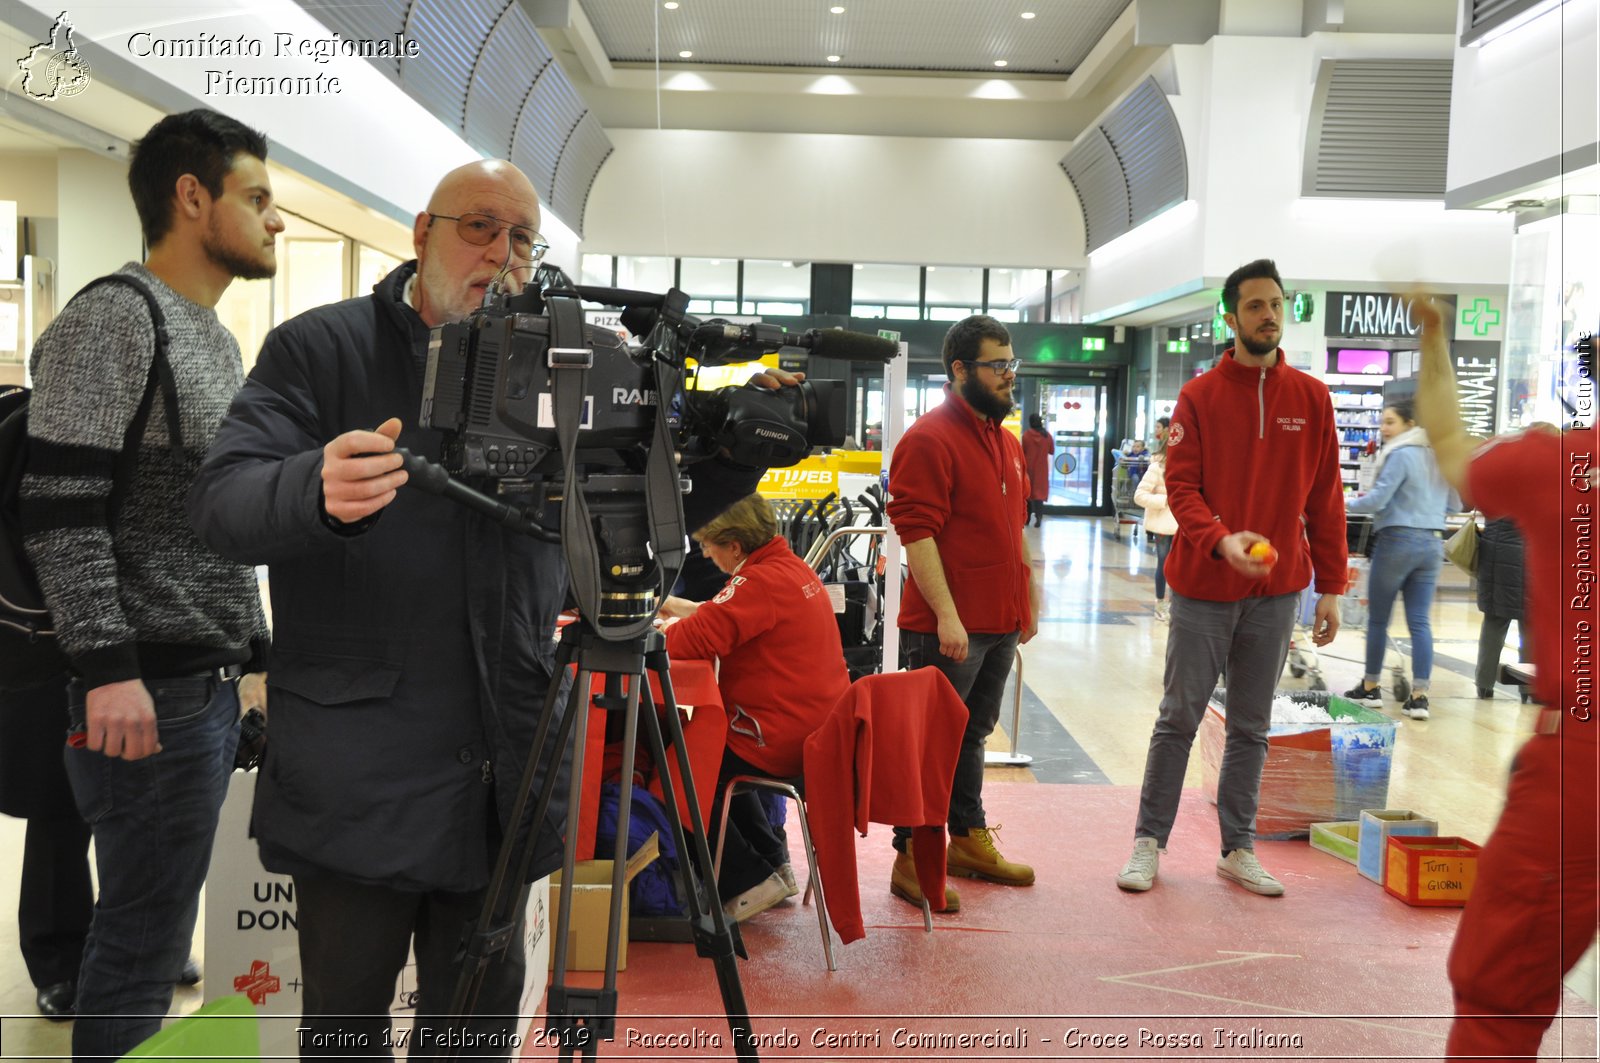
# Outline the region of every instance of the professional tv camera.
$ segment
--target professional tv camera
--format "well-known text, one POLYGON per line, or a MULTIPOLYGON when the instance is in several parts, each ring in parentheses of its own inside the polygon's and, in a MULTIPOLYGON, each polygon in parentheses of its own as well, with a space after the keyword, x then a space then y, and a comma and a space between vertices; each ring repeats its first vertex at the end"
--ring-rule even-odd
POLYGON ((651 439, 657 412, 666 410, 679 463, 692 463, 726 450, 732 460, 747 466, 783 467, 795 464, 816 446, 836 446, 844 439, 844 382, 814 379, 775 391, 748 384, 698 391, 690 375, 684 388, 662 389, 656 377, 660 364, 681 373, 690 358, 700 367, 752 361, 781 350, 810 351, 827 357, 886 362, 898 352, 895 344, 881 338, 837 330, 813 330, 793 335, 772 324, 737 325, 718 319, 703 322, 685 312, 689 297, 676 289, 663 295, 619 289, 576 286, 556 268, 542 268, 539 286, 434 331, 429 351, 421 424, 446 431, 445 466, 452 474, 517 479, 546 476, 560 470, 552 457, 559 448, 554 411, 554 376, 569 366, 562 351, 588 349, 576 358, 587 371, 578 444, 585 458, 630 465, 651 439), (552 338, 557 318, 550 308, 580 299, 623 308, 622 323, 643 342, 629 347, 616 332, 586 324, 579 335, 552 338))
POLYGON ((687 529, 683 526, 678 467, 725 452, 734 463, 762 468, 792 466, 816 446, 835 446, 843 440, 845 395, 841 381, 808 381, 774 391, 750 384, 703 390, 681 384, 691 358, 698 367, 750 361, 776 351, 808 351, 830 358, 886 362, 899 352, 891 340, 840 330, 812 330, 795 335, 773 325, 702 321, 686 313, 689 296, 675 289, 664 294, 574 285, 560 269, 542 266, 537 282, 511 298, 492 296, 466 320, 437 327, 430 340, 420 424, 444 432, 442 467, 405 455, 412 484, 468 504, 529 535, 563 542, 580 612, 608 638, 632 638, 648 626, 660 599, 676 577, 687 529), (616 332, 584 323, 582 301, 622 308, 621 321, 642 342, 628 346, 616 332), (491 498, 451 477, 490 481, 500 499, 491 498), (543 519, 552 506, 559 506, 558 529, 543 519))

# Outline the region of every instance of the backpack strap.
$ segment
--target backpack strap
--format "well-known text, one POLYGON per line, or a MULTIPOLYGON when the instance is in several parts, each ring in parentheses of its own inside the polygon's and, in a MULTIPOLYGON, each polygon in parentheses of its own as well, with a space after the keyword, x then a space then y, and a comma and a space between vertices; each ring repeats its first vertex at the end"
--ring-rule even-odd
POLYGON ((134 477, 139 447, 143 438, 157 389, 162 391, 173 458, 181 464, 185 451, 183 443, 175 377, 169 359, 170 339, 164 314, 150 288, 137 278, 121 272, 100 277, 86 284, 73 298, 103 284, 117 284, 132 288, 142 296, 150 312, 155 335, 154 353, 139 404, 124 436, 123 447, 114 468, 111 492, 107 502, 108 524, 113 526, 134 477))

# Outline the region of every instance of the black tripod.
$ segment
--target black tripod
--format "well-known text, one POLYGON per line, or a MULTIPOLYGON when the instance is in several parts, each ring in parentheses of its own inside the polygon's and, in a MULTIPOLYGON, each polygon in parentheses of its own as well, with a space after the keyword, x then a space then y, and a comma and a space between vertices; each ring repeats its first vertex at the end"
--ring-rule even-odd
POLYGON ((536 768, 570 749, 572 760, 559 912, 552 945, 556 959, 548 996, 546 1028, 564 1060, 581 1048, 584 1059, 595 1059, 598 1040, 614 1040, 617 998, 616 981, 624 870, 632 790, 632 771, 640 722, 660 774, 665 804, 677 850, 679 882, 686 901, 697 955, 713 960, 737 1058, 758 1061, 735 957, 746 957, 736 926, 725 917, 714 888, 715 876, 672 687, 662 636, 654 631, 630 640, 606 640, 581 620, 563 631, 553 676, 537 726, 512 817, 513 828, 501 846, 481 917, 467 938, 465 959, 450 1013, 463 1019, 471 1013, 490 958, 505 947, 522 947, 515 932, 529 892, 525 883, 536 840, 525 824, 542 824, 553 794, 558 772, 547 772, 531 820, 526 814, 536 768), (590 692, 594 675, 604 676, 604 693, 593 702, 605 711, 624 711, 622 775, 603 986, 598 989, 572 988, 564 984, 590 692), (691 850, 678 811, 661 725, 654 710, 639 713, 640 692, 648 687, 647 671, 659 680, 669 741, 674 746, 694 836, 691 850), (564 675, 576 662, 577 676, 568 693, 567 709, 553 742, 550 734, 564 675), (686 858, 691 853, 699 882, 686 858))

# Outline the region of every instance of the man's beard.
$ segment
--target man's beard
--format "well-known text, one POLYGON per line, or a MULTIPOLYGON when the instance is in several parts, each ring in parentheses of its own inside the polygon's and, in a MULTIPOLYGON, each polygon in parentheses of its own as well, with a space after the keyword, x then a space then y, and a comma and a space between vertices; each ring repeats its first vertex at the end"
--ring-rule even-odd
POLYGON ((268 279, 275 275, 277 266, 275 256, 265 260, 259 252, 255 258, 247 257, 245 253, 227 245, 214 228, 207 233, 202 247, 211 261, 226 270, 235 278, 246 280, 268 279))
POLYGON ((1253 356, 1261 357, 1271 353, 1277 349, 1277 334, 1274 334, 1274 338, 1266 341, 1253 339, 1242 335, 1238 337, 1239 343, 1253 356))
POLYGON ((458 322, 464 320, 472 313, 481 308, 482 300, 468 288, 463 288, 459 280, 451 277, 445 264, 438 257, 425 257, 418 267, 416 274, 418 289, 432 313, 444 322, 458 322))
POLYGON ((1000 421, 1014 409, 1014 402, 1009 398, 1002 398, 982 385, 974 371, 959 387, 959 395, 981 415, 1000 421))

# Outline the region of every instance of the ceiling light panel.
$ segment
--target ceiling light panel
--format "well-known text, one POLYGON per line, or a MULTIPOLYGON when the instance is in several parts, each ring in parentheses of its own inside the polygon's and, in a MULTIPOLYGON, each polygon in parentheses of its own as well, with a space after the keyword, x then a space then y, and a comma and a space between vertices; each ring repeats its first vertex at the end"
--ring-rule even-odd
MULTIPOLYGON (((659 18, 662 58, 672 58, 681 50, 693 50, 694 63, 776 67, 814 67, 827 65, 826 56, 841 55, 839 66, 855 69, 920 70, 993 74, 996 56, 1006 57, 1008 74, 1070 74, 1129 5, 1130 0, 1080 0, 1039 10, 1037 19, 1024 19, 1016 6, 963 0, 873 0, 872 4, 752 3, 748 0, 695 0, 669 18, 659 18), (838 5, 848 8, 841 16, 829 11, 838 5)), ((648 63, 656 60, 657 7, 632 0, 582 0, 582 6, 611 62, 648 63)))

